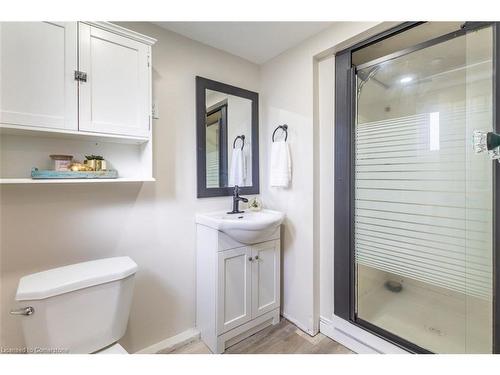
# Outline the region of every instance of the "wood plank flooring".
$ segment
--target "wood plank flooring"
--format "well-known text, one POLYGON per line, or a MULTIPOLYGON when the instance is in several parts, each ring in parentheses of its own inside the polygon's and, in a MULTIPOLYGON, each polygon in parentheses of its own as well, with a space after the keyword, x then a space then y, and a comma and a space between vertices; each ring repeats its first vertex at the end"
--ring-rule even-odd
MULTIPOLYGON (((313 338, 299 329, 287 320, 282 318, 279 324, 268 327, 238 343, 228 348, 225 353, 228 354, 353 354, 350 350, 320 333, 313 338)), ((207 346, 201 341, 197 341, 186 345, 167 354, 207 354, 211 353, 207 346)))

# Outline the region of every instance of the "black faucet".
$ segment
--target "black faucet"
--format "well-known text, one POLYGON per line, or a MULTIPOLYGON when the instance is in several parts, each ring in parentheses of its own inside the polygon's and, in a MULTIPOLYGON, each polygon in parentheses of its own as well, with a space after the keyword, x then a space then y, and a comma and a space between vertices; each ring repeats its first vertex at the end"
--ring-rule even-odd
POLYGON ((244 213, 244 211, 240 211, 239 208, 239 201, 242 201, 246 203, 248 202, 248 199, 243 197, 240 197, 239 194, 239 188, 236 184, 234 187, 233 194, 233 208, 231 212, 226 212, 229 214, 233 214, 244 213))

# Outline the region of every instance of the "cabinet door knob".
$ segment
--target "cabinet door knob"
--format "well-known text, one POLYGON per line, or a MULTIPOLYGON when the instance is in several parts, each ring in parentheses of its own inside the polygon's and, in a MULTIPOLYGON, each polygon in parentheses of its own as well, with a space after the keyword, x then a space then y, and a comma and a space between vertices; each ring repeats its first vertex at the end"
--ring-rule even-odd
POLYGON ((259 258, 258 254, 256 257, 255 255, 255 260, 258 260, 259 258))
POLYGON ((74 79, 77 81, 83 82, 87 82, 87 74, 86 72, 78 71, 74 71, 74 79))
POLYGON ((249 261, 253 261, 253 258, 251 257, 248 258, 249 261))

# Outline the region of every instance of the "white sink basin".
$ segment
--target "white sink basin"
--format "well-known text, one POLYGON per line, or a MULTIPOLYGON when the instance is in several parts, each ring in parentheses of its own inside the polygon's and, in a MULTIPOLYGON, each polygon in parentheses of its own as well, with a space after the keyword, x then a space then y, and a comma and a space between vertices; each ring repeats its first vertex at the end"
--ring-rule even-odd
POLYGON ((200 214, 196 214, 196 223, 201 224, 225 233, 236 241, 246 244, 251 244, 264 241, 284 220, 284 213, 267 209, 256 212, 248 211, 241 214, 228 214, 224 211, 200 214))

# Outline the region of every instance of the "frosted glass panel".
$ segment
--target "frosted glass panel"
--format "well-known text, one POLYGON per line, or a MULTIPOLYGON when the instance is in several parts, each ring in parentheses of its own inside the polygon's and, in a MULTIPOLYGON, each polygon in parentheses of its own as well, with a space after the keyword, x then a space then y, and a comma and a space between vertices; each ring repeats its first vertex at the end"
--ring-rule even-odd
POLYGON ((492 166, 487 154, 473 154, 471 147, 472 132, 476 129, 492 131, 492 29, 488 28, 434 45, 357 72, 357 118, 355 134, 355 250, 357 291, 356 314, 358 319, 368 322, 423 348, 434 352, 455 353, 491 352, 492 316, 492 166))

